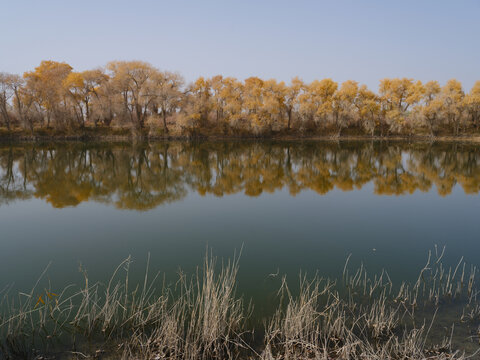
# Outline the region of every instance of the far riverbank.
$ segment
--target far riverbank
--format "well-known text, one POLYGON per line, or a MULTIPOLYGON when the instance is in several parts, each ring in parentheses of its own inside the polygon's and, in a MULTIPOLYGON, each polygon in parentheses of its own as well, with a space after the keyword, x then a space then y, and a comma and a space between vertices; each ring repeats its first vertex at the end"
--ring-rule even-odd
POLYGON ((199 133, 183 134, 174 133, 168 134, 159 134, 149 130, 133 131, 129 128, 88 127, 78 131, 73 132, 42 128, 31 133, 21 129, 8 131, 0 128, 0 142, 4 143, 17 142, 28 142, 83 141, 116 142, 161 141, 191 141, 206 140, 210 141, 239 140, 250 140, 301 141, 305 140, 314 141, 404 141, 435 142, 457 142, 480 143, 480 134, 471 133, 455 136, 442 134, 434 136, 426 134, 407 135, 401 134, 383 135, 354 134, 348 133, 340 135, 328 134, 319 134, 291 132, 282 132, 259 136, 245 135, 223 135, 199 133))

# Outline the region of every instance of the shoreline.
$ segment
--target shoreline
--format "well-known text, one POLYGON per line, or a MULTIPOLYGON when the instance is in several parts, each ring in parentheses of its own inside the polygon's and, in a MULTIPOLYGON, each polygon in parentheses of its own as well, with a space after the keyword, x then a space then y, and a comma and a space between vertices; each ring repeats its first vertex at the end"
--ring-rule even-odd
POLYGON ((164 136, 141 135, 137 136, 132 136, 131 134, 113 135, 115 134, 101 135, 82 134, 80 135, 37 135, 29 136, 18 134, 6 135, 0 134, 0 144, 11 143, 33 143, 56 142, 105 142, 109 143, 120 142, 154 142, 177 141, 195 142, 196 141, 300 141, 338 142, 347 141, 374 141, 387 142, 391 141, 414 142, 426 142, 433 143, 437 142, 480 143, 480 135, 466 135, 456 136, 444 135, 438 136, 416 135, 409 136, 405 135, 378 136, 364 135, 344 135, 340 136, 320 135, 294 135, 284 134, 268 136, 227 136, 223 135, 197 136, 178 135, 164 136))

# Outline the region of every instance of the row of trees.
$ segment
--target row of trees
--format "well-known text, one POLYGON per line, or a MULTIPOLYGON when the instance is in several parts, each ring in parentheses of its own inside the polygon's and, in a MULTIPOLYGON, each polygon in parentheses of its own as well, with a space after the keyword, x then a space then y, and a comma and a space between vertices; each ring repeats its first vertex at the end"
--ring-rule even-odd
POLYGON ((340 136, 345 129, 355 129, 366 134, 386 136, 392 134, 428 134, 433 136, 440 132, 455 135, 468 131, 480 130, 480 81, 477 81, 469 93, 465 93, 460 82, 452 78, 442 87, 436 80, 425 83, 406 78, 382 79, 377 93, 351 80, 339 84, 331 79, 315 80, 308 84, 295 77, 288 85, 282 82, 251 77, 243 81, 219 75, 208 79, 202 77, 187 86, 180 74, 159 70, 147 63, 139 61, 116 61, 108 63, 105 68, 75 72, 69 64, 53 61, 42 61, 38 67, 22 76, 0 73, 0 106, 1 124, 9 130, 20 126, 33 133, 38 126, 72 130, 100 126, 128 126, 134 130, 157 129, 159 133, 181 135, 197 133, 224 135, 269 135, 280 132, 293 133, 326 133, 340 136))
POLYGON ((222 196, 242 192, 250 197, 287 188, 292 196, 308 189, 322 195, 336 188, 345 191, 361 188, 366 184, 373 183, 375 194, 398 195, 430 190, 434 186, 440 195, 448 195, 456 185, 460 185, 466 193, 478 194, 480 190, 480 147, 472 145, 446 144, 396 144, 364 143, 354 146, 346 144, 316 143, 290 144, 285 142, 274 144, 267 142, 253 144, 237 143, 178 143, 165 142, 132 146, 89 146, 74 144, 52 147, 30 145, 0 148, 0 204, 21 199, 38 198, 44 199, 56 207, 75 206, 84 201, 96 201, 111 204, 121 208, 147 210, 166 203, 178 201, 192 191, 204 195, 222 196))

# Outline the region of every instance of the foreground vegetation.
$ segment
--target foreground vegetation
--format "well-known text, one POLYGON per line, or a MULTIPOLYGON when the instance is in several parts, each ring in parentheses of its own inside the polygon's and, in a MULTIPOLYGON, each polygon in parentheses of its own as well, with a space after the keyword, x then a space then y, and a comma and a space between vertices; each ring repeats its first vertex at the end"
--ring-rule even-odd
POLYGON ((363 266, 352 273, 347 262, 340 279, 333 280, 300 276, 299 291, 291 291, 284 277, 277 299, 277 310, 261 324, 250 319, 251 310, 235 292, 238 259, 218 265, 213 257, 207 257, 204 266, 191 278, 180 272, 178 281, 172 286, 159 285, 158 275, 152 277, 147 270, 143 284, 129 283, 130 258, 118 266, 109 282, 91 284, 84 270, 85 283, 82 288, 70 287, 59 293, 35 286, 31 292, 19 294, 16 300, 5 294, 3 306, 4 312, 0 318, 0 355, 7 359, 22 358, 102 358, 145 359, 229 359, 233 358, 280 359, 466 359, 463 347, 468 342, 478 341, 478 334, 455 345, 454 325, 476 329, 480 322, 480 307, 477 301, 478 288, 475 283, 476 267, 469 268, 462 260, 455 267, 448 269, 442 265, 443 252, 436 249, 428 257, 427 263, 414 283, 392 284, 387 272, 371 277, 363 266), (456 319, 445 329, 440 332, 436 331, 436 318, 456 304, 456 319))
POLYGON ((31 137, 40 136, 110 136, 127 131, 133 137, 196 136, 294 136, 323 135, 338 137, 344 134, 379 136, 383 137, 392 135, 455 136, 480 133, 480 81, 477 81, 469 93, 465 93, 460 82, 452 79, 442 86, 435 80, 424 83, 407 78, 383 79, 380 83, 377 94, 354 81, 346 81, 340 85, 331 79, 315 80, 308 84, 295 77, 289 85, 282 82, 251 77, 243 81, 228 77, 200 78, 187 86, 179 74, 159 70, 147 63, 139 61, 116 61, 108 63, 106 68, 75 72, 69 64, 52 61, 42 61, 38 67, 22 76, 0 73, 0 124, 4 126, 3 136, 31 137))

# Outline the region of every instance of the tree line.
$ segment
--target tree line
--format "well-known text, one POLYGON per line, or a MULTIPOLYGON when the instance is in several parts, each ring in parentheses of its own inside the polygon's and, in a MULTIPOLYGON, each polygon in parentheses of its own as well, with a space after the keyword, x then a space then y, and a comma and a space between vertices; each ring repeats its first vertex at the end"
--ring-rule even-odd
POLYGON ((114 146, 74 144, 51 146, 29 145, 0 147, 0 204, 22 199, 41 198, 56 207, 75 206, 85 201, 96 201, 127 209, 148 210, 166 203, 179 201, 192 191, 202 195, 209 194, 220 197, 241 192, 252 197, 285 189, 293 196, 309 189, 321 195, 336 189, 347 191, 362 188, 365 184, 373 183, 375 195, 401 195, 421 191, 429 191, 434 186, 441 197, 450 194, 456 185, 460 185, 465 193, 476 194, 480 193, 480 149, 476 145, 442 144, 395 144, 365 143, 352 145, 311 142, 302 144, 285 142, 274 144, 264 142, 253 144, 235 143, 192 143, 167 142, 129 146, 119 145, 114 146))
POLYGON ((78 72, 65 62, 43 61, 37 68, 20 75, 0 73, 0 123, 9 133, 18 128, 33 134, 40 129, 50 129, 75 133, 87 128, 127 128, 136 133, 151 135, 174 135, 269 136, 277 134, 327 134, 333 136, 347 134, 366 134, 374 136, 405 135, 458 135, 480 131, 480 80, 467 94, 459 81, 452 79, 442 86, 436 81, 423 82, 408 78, 381 79, 377 94, 355 81, 349 80, 339 84, 331 79, 316 80, 307 83, 296 77, 288 83, 251 77, 241 81, 232 77, 214 76, 210 78, 201 77, 188 85, 178 73, 159 70, 144 61, 112 61, 103 68, 78 72))

